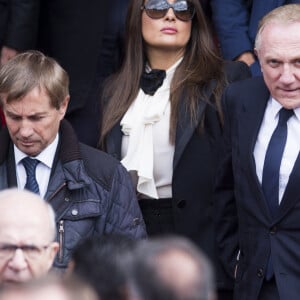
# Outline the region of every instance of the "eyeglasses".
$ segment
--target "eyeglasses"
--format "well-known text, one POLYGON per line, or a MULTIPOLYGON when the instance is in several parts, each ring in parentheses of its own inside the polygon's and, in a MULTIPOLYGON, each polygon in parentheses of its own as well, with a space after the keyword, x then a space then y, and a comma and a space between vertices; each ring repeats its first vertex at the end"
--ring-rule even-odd
POLYGON ((10 259, 14 256, 17 249, 23 250, 22 251, 26 259, 31 260, 33 260, 39 258, 45 249, 49 248, 50 244, 45 246, 27 245, 22 245, 4 244, 0 244, 0 259, 5 259, 9 260, 10 259))
POLYGON ((195 13, 195 8, 193 4, 189 2, 184 0, 182 1, 176 1, 175 3, 171 4, 169 3, 165 0, 149 0, 146 4, 141 7, 141 10, 145 10, 146 13, 150 18, 155 19, 159 19, 165 17, 169 9, 172 8, 176 17, 180 20, 185 22, 190 21, 193 17, 195 13))

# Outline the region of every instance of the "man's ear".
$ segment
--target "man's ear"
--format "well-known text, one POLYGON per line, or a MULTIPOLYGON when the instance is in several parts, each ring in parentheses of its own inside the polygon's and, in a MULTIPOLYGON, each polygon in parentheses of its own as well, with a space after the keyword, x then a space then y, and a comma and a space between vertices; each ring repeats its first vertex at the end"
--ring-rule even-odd
POLYGON ((56 255, 57 254, 60 247, 59 243, 57 242, 52 242, 50 246, 50 249, 49 249, 52 260, 54 261, 54 259, 56 255))
POLYGON ((48 253, 47 252, 48 258, 47 263, 48 265, 47 264, 47 269, 50 270, 54 262, 56 254, 58 253, 59 247, 60 247, 58 242, 53 242, 49 245, 49 249, 47 249, 48 253))
POLYGON ((61 119, 63 119, 65 115, 68 105, 68 104, 70 100, 70 95, 67 95, 61 104, 59 110, 61 115, 61 119))
POLYGON ((256 48, 254 48, 254 53, 257 58, 258 56, 258 52, 256 48))
POLYGON ((257 48, 254 48, 254 53, 258 60, 259 65, 260 65, 261 71, 263 74, 263 71, 261 67, 261 63, 260 62, 257 48))

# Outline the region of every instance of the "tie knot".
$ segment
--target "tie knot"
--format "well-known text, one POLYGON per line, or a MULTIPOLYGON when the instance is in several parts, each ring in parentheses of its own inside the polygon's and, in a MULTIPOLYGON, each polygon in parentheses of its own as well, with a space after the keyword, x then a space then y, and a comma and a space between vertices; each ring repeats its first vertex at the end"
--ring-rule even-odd
POLYGON ((294 110, 290 109, 282 108, 281 109, 279 112, 279 123, 282 124, 286 123, 289 119, 294 113, 294 110))
POLYGON ((24 157, 26 158, 22 159, 22 162, 26 170, 27 174, 30 173, 31 175, 33 171, 34 173, 37 165, 40 161, 36 159, 33 159, 29 157, 24 157))

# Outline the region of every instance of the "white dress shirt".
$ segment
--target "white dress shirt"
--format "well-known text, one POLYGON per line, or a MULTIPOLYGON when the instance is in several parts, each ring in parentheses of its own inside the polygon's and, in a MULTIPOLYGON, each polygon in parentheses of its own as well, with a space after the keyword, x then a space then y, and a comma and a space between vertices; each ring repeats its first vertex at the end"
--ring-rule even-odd
MULTIPOLYGON (((44 198, 46 194, 51 172, 52 166, 56 151, 59 139, 58 133, 53 142, 46 147, 39 155, 33 158, 37 159, 41 162, 36 166, 36 179, 38 183, 39 187, 40 195, 44 198)), ((16 167, 17 184, 19 189, 24 189, 26 182, 27 174, 26 176, 26 171, 22 163, 22 159, 29 156, 19 150, 14 144, 14 151, 16 167)))
MULTIPOLYGON (((283 195, 291 173, 299 152, 300 148, 300 108, 296 108, 298 109, 294 109, 294 114, 287 122, 287 128, 288 132, 287 139, 282 159, 280 168, 279 181, 279 203, 281 202, 283 195)), ((267 104, 264 116, 259 132, 254 150, 254 155, 256 166, 256 171, 260 184, 262 181, 262 176, 265 157, 268 145, 272 135, 278 123, 279 116, 279 112, 282 107, 281 104, 274 99, 270 98, 267 104)))
POLYGON ((169 98, 170 96, 170 86, 176 68, 182 60, 181 57, 177 62, 166 71, 166 77, 161 87, 157 90, 153 96, 147 95, 140 89, 139 93, 135 101, 131 105, 125 114, 120 123, 123 132, 121 157, 122 155, 122 163, 131 174, 136 185, 138 193, 142 194, 140 198, 151 198, 155 199, 164 198, 172 198, 172 192, 173 160, 175 148, 171 143, 169 134, 170 128, 170 118, 171 110, 169 98))

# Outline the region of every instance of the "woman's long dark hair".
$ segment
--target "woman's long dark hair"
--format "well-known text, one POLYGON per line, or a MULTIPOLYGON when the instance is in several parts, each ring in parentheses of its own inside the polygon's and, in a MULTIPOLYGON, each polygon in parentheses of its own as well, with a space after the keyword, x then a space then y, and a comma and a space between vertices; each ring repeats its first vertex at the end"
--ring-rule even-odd
MULTIPOLYGON (((177 68, 172 81, 170 93, 171 112, 170 125, 170 140, 174 142, 179 109, 179 105, 182 93, 185 92, 184 100, 185 100, 184 106, 190 115, 191 122, 197 122, 196 117, 197 107, 200 99, 214 106, 219 113, 220 118, 222 119, 220 104, 221 95, 225 82, 222 65, 222 60, 217 53, 211 32, 206 21, 204 13, 198 0, 188 0, 195 5, 195 14, 192 22, 191 37, 186 47, 183 60, 177 68), (213 92, 213 97, 208 98, 205 92, 205 88, 213 79, 217 82, 213 92)), ((124 62, 119 72, 111 77, 106 83, 103 94, 103 98, 106 103, 105 109, 103 115, 102 129, 100 141, 100 145, 104 145, 106 136, 115 124, 118 123, 138 95, 140 78, 145 66, 147 59, 141 28, 141 10, 144 0, 131 0, 129 5, 128 14, 126 22, 125 53, 124 62)))

